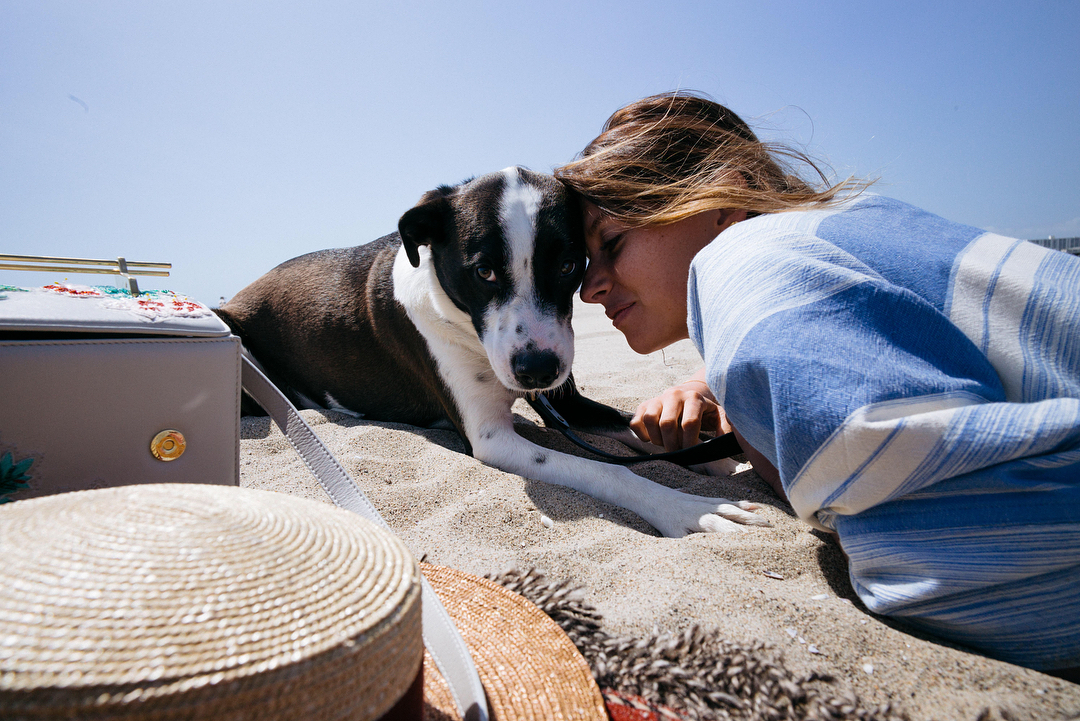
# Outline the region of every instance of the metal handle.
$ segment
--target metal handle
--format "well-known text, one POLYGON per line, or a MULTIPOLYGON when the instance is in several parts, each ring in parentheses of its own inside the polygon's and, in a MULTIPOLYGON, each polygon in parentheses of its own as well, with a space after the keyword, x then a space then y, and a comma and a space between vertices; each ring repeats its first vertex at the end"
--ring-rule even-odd
POLYGON ((139 291, 135 275, 168 277, 171 273, 167 270, 149 270, 153 268, 172 268, 171 263, 127 261, 123 256, 113 260, 90 259, 46 256, 0 254, 0 269, 5 270, 40 271, 118 275, 126 279, 132 295, 138 295, 139 291))

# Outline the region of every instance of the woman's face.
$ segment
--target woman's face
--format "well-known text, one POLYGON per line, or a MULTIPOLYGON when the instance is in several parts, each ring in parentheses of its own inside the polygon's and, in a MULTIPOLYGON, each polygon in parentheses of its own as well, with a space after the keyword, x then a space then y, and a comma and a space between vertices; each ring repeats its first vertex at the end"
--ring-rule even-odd
POLYGON ((641 354, 649 353, 688 337, 686 299, 689 266, 694 256, 731 223, 743 218, 746 213, 721 210, 707 211, 669 225, 629 228, 605 215, 593 204, 585 202, 585 233, 589 260, 580 291, 582 300, 603 305, 614 326, 623 333, 632 349, 641 354))

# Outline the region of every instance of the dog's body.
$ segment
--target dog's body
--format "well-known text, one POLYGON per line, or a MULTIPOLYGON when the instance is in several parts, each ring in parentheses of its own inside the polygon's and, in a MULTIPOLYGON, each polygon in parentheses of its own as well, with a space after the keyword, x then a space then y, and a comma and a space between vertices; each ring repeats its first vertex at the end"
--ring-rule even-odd
POLYGON ((624 414, 579 396, 569 376, 573 358, 572 300, 586 263, 579 221, 562 186, 552 178, 514 167, 461 184, 432 191, 400 219, 399 232, 359 247, 315 252, 281 264, 240 292, 218 311, 279 387, 300 407, 327 407, 379 420, 431 426, 449 423, 458 430, 471 453, 481 461, 530 478, 568 486, 637 513, 667 536, 732 528, 732 522, 764 524, 745 504, 688 495, 649 481, 624 468, 561 453, 535 445, 515 433, 510 407, 524 393, 565 387, 551 397, 559 412, 575 427, 633 442, 624 414))

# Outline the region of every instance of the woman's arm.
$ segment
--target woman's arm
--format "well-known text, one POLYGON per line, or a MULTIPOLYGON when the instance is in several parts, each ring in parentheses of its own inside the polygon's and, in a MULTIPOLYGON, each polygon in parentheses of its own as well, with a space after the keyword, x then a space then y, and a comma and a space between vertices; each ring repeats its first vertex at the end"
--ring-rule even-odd
POLYGON ((780 479, 779 472, 767 458, 751 446, 736 429, 732 429, 748 460, 757 474, 770 485, 773 490, 781 499, 788 500, 780 479))

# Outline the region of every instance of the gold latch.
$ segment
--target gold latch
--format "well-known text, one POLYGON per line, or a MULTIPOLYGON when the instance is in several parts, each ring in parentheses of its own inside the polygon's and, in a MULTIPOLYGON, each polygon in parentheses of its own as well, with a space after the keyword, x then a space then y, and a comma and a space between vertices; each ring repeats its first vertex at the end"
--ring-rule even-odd
POLYGON ((176 430, 162 430, 155 436, 151 442, 150 447, 151 452, 156 459, 163 461, 171 461, 180 457, 184 452, 186 448, 186 441, 182 433, 176 430))

